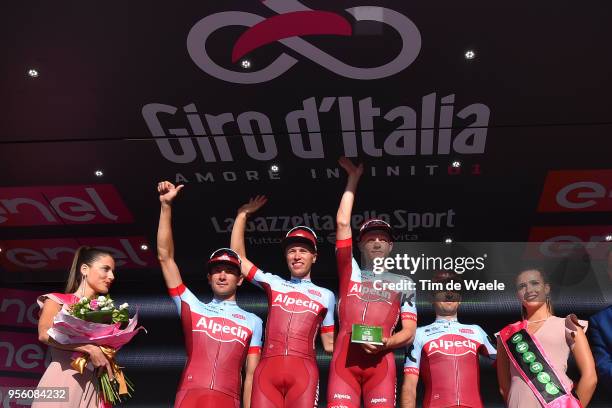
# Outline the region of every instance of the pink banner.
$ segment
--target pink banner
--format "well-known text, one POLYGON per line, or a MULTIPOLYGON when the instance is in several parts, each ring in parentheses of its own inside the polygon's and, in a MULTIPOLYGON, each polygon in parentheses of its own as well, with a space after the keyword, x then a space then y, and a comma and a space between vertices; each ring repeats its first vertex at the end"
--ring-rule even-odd
POLYGON ((44 291, 35 291, 0 288, 0 325, 7 326, 20 327, 37 328, 39 309, 36 300, 39 295, 44 294, 44 291))
POLYGON ((107 184, 93 185, 21 187, 0 188, 0 226, 34 226, 47 225, 129 223, 133 221, 133 217, 113 185, 107 184))
POLYGON ((38 337, 37 333, 21 333, 2 331, 0 333, 0 366, 2 371, 23 372, 41 374, 45 371, 46 367, 45 363, 47 347, 38 341, 38 337))
POLYGON ((87 237, 71 239, 44 239, 1 241, 0 245, 3 249, 3 255, 0 259, 0 265, 8 271, 14 272, 38 270, 42 271, 49 270, 53 271, 60 270, 68 270, 71 264, 73 256, 77 248, 81 245, 93 246, 107 250, 114 257, 117 268, 136 269, 149 267, 156 264, 155 258, 149 249, 144 250, 140 247, 145 244, 149 247, 146 238, 141 236, 133 236, 131 237, 87 237))
POLYGON ((612 243, 605 241, 605 237, 612 231, 612 225, 605 226, 572 226, 532 227, 528 240, 530 242, 539 243, 529 247, 526 256, 529 259, 536 259, 568 256, 573 254, 579 243, 587 251, 591 259, 598 260, 606 259, 608 251, 612 247, 612 243))

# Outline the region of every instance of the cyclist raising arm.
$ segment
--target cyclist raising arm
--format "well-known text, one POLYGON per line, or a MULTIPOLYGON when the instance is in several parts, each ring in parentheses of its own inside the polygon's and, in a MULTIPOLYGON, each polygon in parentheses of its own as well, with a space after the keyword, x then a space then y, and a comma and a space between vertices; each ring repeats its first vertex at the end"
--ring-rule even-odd
POLYGON ((324 349, 328 352, 333 352, 333 342, 335 297, 331 291, 313 284, 310 279, 312 265, 317 261, 317 238, 315 232, 305 226, 298 226, 289 231, 282 243, 286 262, 291 274, 291 280, 285 280, 276 275, 265 273, 247 259, 244 241, 244 234, 248 215, 258 210, 266 201, 265 197, 259 196, 239 208, 232 232, 232 247, 243 258, 242 273, 248 280, 265 291, 268 301, 269 311, 266 328, 266 336, 262 359, 255 372, 252 399, 252 408, 281 408, 285 407, 300 408, 311 408, 317 405, 319 372, 316 363, 314 346, 316 335, 319 330, 324 349))
POLYGON ((173 300, 177 307, 183 328, 187 357, 187 363, 182 375, 175 402, 175 407, 186 408, 205 406, 214 406, 218 408, 240 408, 241 368, 245 366, 246 375, 242 396, 244 407, 250 407, 252 375, 259 361, 262 329, 262 321, 258 317, 239 308, 236 303, 236 291, 243 279, 240 273, 240 259, 236 253, 226 247, 212 253, 207 265, 207 278, 214 294, 213 300, 207 304, 201 303, 184 284, 174 257, 174 246, 171 221, 172 203, 183 186, 175 187, 172 183, 165 181, 157 185, 161 207, 157 239, 158 257, 166 285, 173 300))
MULTIPOLYGON (((374 296, 368 286, 374 278, 372 267, 375 258, 388 256, 393 246, 392 230, 389 224, 382 220, 373 219, 367 221, 361 226, 358 239, 359 247, 366 261, 362 270, 353 257, 352 247, 351 214, 358 182, 363 172, 363 165, 355 166, 349 159, 342 157, 339 161, 340 166, 347 172, 348 178, 345 190, 342 196, 337 215, 336 254, 339 278, 339 293, 338 310, 340 327, 331 364, 328 391, 328 407, 342 405, 352 408, 358 408, 363 395, 364 407, 395 407, 396 370, 393 349, 403 347, 413 340, 416 328, 416 309, 413 295, 404 299, 397 293, 382 293, 374 296), (364 324, 383 328, 383 345, 350 343, 352 324, 364 324), (401 318, 402 327, 397 333, 392 334, 395 324, 401 318)), ((385 274, 379 276, 384 279, 385 274)))

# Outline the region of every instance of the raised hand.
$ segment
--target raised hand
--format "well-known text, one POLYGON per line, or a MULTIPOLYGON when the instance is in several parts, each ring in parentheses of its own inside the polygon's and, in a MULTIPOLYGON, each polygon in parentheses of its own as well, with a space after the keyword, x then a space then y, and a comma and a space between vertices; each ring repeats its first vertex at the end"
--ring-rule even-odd
POLYGON ((238 210, 238 214, 245 213, 247 216, 255 212, 261 208, 267 202, 267 198, 263 195, 258 195, 254 198, 250 198, 248 203, 241 206, 238 210))
POLYGON ((362 163, 356 166, 352 162, 351 160, 343 156, 338 159, 339 165, 346 171, 349 177, 355 177, 360 178, 363 173, 364 168, 362 163))
POLYGON ((176 186, 168 181, 163 181, 157 184, 157 190, 159 194, 160 203, 170 205, 179 192, 185 185, 180 185, 176 186))

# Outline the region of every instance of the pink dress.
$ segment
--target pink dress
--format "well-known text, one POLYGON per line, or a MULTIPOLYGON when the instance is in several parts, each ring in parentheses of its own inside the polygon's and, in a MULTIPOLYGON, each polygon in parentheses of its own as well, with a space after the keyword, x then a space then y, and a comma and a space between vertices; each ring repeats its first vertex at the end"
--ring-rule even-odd
MULTIPOLYGON (((567 367, 567 362, 570 352, 574 345, 574 334, 577 329, 577 322, 585 331, 587 326, 587 322, 582 320, 578 320, 575 315, 570 315, 565 318, 553 316, 549 317, 544 323, 532 336, 537 338, 560 379, 569 389, 572 389, 573 383, 571 379, 566 375, 567 367)), ((541 408, 542 406, 532 391, 522 378, 514 366, 510 363, 511 380, 507 405, 508 408, 541 408)))
MULTIPOLYGON (((69 402, 52 402, 42 401, 33 403, 31 408, 96 408, 99 406, 97 393, 93 381, 94 372, 87 367, 82 375, 70 367, 72 359, 73 352, 50 347, 51 357, 51 362, 39 382, 38 387, 67 387, 69 402)), ((78 301, 78 297, 70 294, 51 293, 38 297, 38 303, 41 308, 46 299, 50 299, 66 307, 78 301)))

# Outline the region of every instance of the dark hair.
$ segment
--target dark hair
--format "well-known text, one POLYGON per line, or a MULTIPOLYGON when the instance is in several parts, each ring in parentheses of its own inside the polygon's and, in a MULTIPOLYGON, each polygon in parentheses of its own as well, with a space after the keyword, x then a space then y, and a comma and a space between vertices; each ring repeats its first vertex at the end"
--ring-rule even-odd
POLYGON ((106 255, 111 256, 109 252, 98 248, 84 246, 80 246, 75 253, 67 281, 65 293, 73 293, 79 288, 83 280, 83 274, 80 273, 80 269, 83 264, 91 266, 93 263, 101 257, 106 255))
MULTIPOLYGON (((550 287, 550 279, 547 273, 543 267, 539 266, 525 266, 527 267, 520 268, 515 278, 515 283, 517 277, 521 274, 528 271, 535 271, 539 272, 542 278, 544 284, 548 284, 550 287)), ((550 314, 554 314, 553 309, 552 303, 549 296, 547 296, 546 301, 547 307, 550 314)), ((525 308, 521 303, 521 314, 524 319, 527 315, 525 308)))

